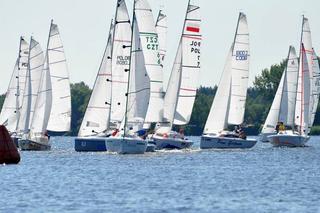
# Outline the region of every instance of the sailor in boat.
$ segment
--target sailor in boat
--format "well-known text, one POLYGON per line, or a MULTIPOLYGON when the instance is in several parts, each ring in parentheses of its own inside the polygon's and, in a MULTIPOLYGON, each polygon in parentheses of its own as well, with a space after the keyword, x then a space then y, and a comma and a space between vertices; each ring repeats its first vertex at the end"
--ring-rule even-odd
POLYGON ((286 130, 286 128, 283 122, 278 122, 280 123, 279 126, 278 132, 280 133, 284 133, 286 130))
POLYGON ((280 122, 278 122, 275 129, 276 133, 279 133, 280 122))

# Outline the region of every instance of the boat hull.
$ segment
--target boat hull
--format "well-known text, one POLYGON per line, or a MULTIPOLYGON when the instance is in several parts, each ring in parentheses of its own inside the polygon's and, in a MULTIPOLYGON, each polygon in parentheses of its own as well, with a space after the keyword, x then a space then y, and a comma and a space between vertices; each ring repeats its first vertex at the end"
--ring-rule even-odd
POLYGON ((108 152, 115 152, 119 154, 143 154, 146 152, 147 146, 147 141, 139 138, 131 138, 123 137, 119 138, 115 137, 111 137, 107 139, 106 140, 106 147, 108 152))
POLYGON ((270 142, 268 136, 275 135, 278 133, 261 133, 259 136, 259 141, 263 143, 269 143, 270 142))
POLYGON ((249 139, 243 140, 245 139, 237 138, 220 137, 216 136, 203 136, 201 137, 200 148, 203 149, 245 149, 252 148, 257 142, 257 140, 249 139))
POLYGON ((273 135, 268 137, 270 141, 271 144, 276 147, 303 147, 308 142, 309 138, 310 137, 300 135, 296 135, 292 134, 293 135, 287 134, 276 134, 278 135, 273 135))
POLYGON ((150 143, 148 142, 146 150, 146 152, 155 152, 156 150, 156 145, 152 143, 150 143))
POLYGON ((75 151, 80 152, 103 152, 107 151, 106 144, 106 137, 84 137, 80 138, 75 138, 75 151))
POLYGON ((51 144, 50 146, 49 142, 47 138, 47 142, 40 142, 35 140, 27 139, 19 139, 19 146, 22 151, 46 151, 51 149, 51 144))
POLYGON ((185 149, 190 148, 193 144, 193 142, 192 141, 176 138, 161 138, 153 137, 153 143, 155 143, 156 147, 156 149, 160 150, 163 149, 185 149))

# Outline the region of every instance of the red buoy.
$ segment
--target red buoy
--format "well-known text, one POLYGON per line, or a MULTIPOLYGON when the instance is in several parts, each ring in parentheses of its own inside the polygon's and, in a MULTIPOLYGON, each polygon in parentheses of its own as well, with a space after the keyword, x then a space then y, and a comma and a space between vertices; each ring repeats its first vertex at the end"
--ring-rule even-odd
POLYGON ((5 126, 1 125, 0 126, 0 164, 18 164, 20 161, 20 155, 15 145, 8 132, 8 131, 5 126))

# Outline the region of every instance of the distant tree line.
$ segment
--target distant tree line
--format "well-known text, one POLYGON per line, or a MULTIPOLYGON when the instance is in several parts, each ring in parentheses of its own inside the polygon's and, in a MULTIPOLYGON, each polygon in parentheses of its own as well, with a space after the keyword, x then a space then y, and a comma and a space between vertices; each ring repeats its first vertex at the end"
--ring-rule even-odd
MULTIPOLYGON (((267 116, 274 97, 287 61, 282 61, 281 63, 273 65, 268 69, 264 69, 260 75, 256 76, 252 86, 248 90, 248 95, 246 104, 245 119, 246 133, 253 135, 258 135, 267 116)), ((201 135, 211 107, 217 89, 216 85, 215 87, 200 87, 198 90, 190 122, 189 124, 183 127, 187 135, 201 135)), ((69 135, 76 136, 80 127, 91 93, 91 88, 83 82, 71 84, 72 108, 72 113, 71 130, 69 135)), ((313 128, 310 134, 320 134, 320 108, 318 104, 318 108, 313 128)), ((0 95, 0 109, 2 107, 5 95, 0 95)), ((174 127, 176 130, 181 127, 174 127)))

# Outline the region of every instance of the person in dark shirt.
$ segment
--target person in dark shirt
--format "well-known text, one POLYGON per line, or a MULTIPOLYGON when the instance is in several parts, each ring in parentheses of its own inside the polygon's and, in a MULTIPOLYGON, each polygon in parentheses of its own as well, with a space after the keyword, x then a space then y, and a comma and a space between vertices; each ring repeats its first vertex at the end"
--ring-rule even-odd
POLYGON ((275 129, 277 134, 278 133, 279 133, 280 122, 278 122, 275 129))

